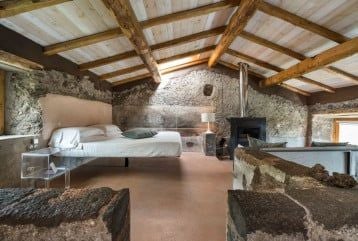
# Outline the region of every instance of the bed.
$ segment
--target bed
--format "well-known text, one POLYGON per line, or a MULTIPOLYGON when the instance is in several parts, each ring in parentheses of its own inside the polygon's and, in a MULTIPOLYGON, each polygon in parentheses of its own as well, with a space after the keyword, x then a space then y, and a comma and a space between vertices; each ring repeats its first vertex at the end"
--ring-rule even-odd
MULTIPOLYGON (((180 135, 178 132, 170 131, 162 131, 158 132, 144 129, 139 130, 139 133, 144 134, 150 133, 150 137, 144 138, 139 136, 138 139, 128 138, 126 134, 121 131, 116 125, 100 124, 86 127, 75 127, 61 128, 54 131, 49 142, 49 147, 58 148, 60 149, 58 156, 76 158, 87 158, 92 159, 102 157, 112 157, 125 158, 125 166, 128 167, 129 163, 129 158, 138 157, 179 157, 182 152, 182 144, 180 135)), ((132 130, 137 130, 138 133, 138 128, 132 130)))

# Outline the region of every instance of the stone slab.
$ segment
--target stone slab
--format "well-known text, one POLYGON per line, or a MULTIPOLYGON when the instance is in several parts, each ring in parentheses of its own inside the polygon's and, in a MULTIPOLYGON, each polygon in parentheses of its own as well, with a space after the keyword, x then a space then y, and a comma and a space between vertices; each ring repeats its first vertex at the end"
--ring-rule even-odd
POLYGON ((5 241, 26 240, 106 240, 126 241, 129 240, 129 189, 124 189, 117 191, 102 187, 104 188, 86 189, 18 189, 14 188, 8 189, 0 189, 0 239, 5 241))

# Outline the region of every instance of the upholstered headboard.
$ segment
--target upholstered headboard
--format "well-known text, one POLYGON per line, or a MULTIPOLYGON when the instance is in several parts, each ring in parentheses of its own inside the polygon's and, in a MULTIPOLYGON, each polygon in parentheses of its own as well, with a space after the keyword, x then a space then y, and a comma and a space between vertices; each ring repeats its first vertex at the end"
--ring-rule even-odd
POLYGON ((44 140, 48 140, 55 129, 66 127, 87 126, 97 124, 108 124, 112 123, 112 105, 103 102, 86 100, 68 96, 48 94, 44 97, 40 98, 40 103, 42 110, 42 115, 43 125, 42 136, 44 140))

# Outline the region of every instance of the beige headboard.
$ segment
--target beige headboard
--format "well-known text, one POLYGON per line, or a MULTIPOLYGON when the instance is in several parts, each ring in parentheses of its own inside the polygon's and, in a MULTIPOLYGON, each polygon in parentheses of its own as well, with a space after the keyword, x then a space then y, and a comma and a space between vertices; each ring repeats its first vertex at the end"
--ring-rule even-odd
POLYGON ((48 140, 55 129, 67 127, 87 126, 97 124, 108 124, 112 123, 112 105, 103 102, 86 100, 68 96, 48 94, 44 97, 39 99, 42 110, 43 127, 42 136, 44 140, 48 140))

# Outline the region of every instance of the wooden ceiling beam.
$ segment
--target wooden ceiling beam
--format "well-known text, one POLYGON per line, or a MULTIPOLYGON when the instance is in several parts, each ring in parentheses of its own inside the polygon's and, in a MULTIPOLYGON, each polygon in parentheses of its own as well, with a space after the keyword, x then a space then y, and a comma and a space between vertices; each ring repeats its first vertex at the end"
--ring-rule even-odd
POLYGON ((209 68, 213 66, 221 56, 228 48, 234 40, 238 34, 240 34, 244 29, 246 25, 256 10, 257 6, 260 1, 258 0, 241 0, 238 8, 231 18, 222 36, 220 41, 216 47, 216 48, 210 57, 208 64, 209 68))
POLYGON ((146 65, 142 64, 138 65, 122 69, 108 73, 104 74, 100 76, 99 75, 100 80, 104 80, 112 78, 118 76, 133 72, 142 69, 146 68, 146 65))
MULTIPOLYGON (((217 28, 197 33, 172 40, 150 46, 152 50, 152 51, 156 51, 168 48, 198 40, 218 35, 222 33, 225 29, 225 27, 223 26, 217 28)), ((109 64, 129 58, 137 56, 137 55, 135 51, 129 51, 124 53, 123 53, 104 58, 89 62, 85 63, 79 65, 79 69, 83 71, 89 69, 98 67, 109 64)))
MULTIPOLYGON (((307 59, 305 58, 307 57, 303 55, 290 49, 269 41, 260 37, 254 35, 250 33, 243 31, 239 36, 257 44, 264 46, 271 49, 289 56, 296 59, 301 60, 307 59)), ((355 82, 358 82, 358 77, 339 69, 331 66, 323 66, 322 69, 326 71, 339 76, 347 80, 355 82)))
MULTIPOLYGON (((227 53, 229 54, 236 57, 252 63, 264 68, 275 71, 275 72, 279 72, 283 71, 283 69, 279 67, 266 62, 255 58, 250 56, 228 48, 227 53)), ((328 92, 333 93, 335 92, 334 88, 331 87, 322 83, 306 77, 300 76, 298 76, 295 78, 305 83, 313 85, 323 90, 328 92)))
POLYGON ((203 58, 205 59, 201 59, 193 61, 179 65, 178 65, 164 69, 160 71, 162 75, 167 74, 173 72, 190 67, 191 67, 202 64, 208 61, 208 58, 203 58))
POLYGON ((39 64, 34 62, 15 55, 5 51, 1 50, 0 51, 0 65, 3 65, 8 66, 11 68, 19 69, 27 71, 38 70, 40 70, 44 68, 43 66, 39 64))
MULTIPOLYGON (((215 3, 192 9, 182 11, 146 20, 139 22, 143 29, 152 27, 156 25, 168 23, 181 20, 188 18, 196 17, 207 14, 217 11, 226 9, 237 6, 239 3, 232 1, 220 1, 222 2, 215 3)), ((46 47, 44 52, 46 55, 50 55, 81 47, 103 41, 113 38, 118 37, 123 35, 120 28, 117 28, 109 30, 103 32, 71 40, 50 45, 46 47)), ((215 31, 219 31, 220 27, 215 29, 215 31)), ((225 30, 222 30, 220 34, 225 30)))
POLYGON ((258 10, 259 10, 267 14, 281 19, 294 25, 302 28, 309 31, 317 34, 338 43, 342 43, 347 41, 350 39, 342 35, 317 24, 280 8, 263 1, 258 5, 258 10))
POLYGON ((154 81, 159 83, 161 79, 160 74, 158 69, 158 65, 155 59, 144 35, 140 25, 137 20, 129 0, 102 0, 108 8, 112 10, 123 33, 129 40, 132 44, 135 50, 152 75, 154 81))
POLYGON ((152 77, 153 76, 149 73, 145 74, 144 74, 136 76, 121 80, 114 82, 112 82, 112 85, 115 86, 126 84, 128 83, 142 79, 144 79, 152 77))
POLYGON ((158 64, 162 64, 170 62, 181 59, 194 56, 200 54, 207 52, 212 51, 215 49, 215 45, 211 46, 209 46, 201 49, 195 50, 180 54, 166 58, 158 60, 158 64))
POLYGON ((210 14, 210 13, 230 8, 235 7, 239 4, 240 1, 219 1, 221 2, 214 3, 199 7, 187 10, 181 11, 166 15, 146 20, 145 20, 141 22, 140 23, 143 28, 149 28, 157 25, 164 24, 189 18, 192 18, 204 15, 210 14))
POLYGON ((122 33, 121 29, 117 28, 116 28, 99 33, 87 36, 86 36, 71 40, 50 45, 44 47, 44 54, 47 55, 53 55, 62 52, 89 45, 104 41, 115 38, 115 37, 119 37, 122 33))
POLYGON ((342 44, 336 46, 324 51, 312 58, 307 58, 299 63, 287 69, 282 71, 275 75, 265 79, 260 82, 261 86, 270 86, 281 83, 289 79, 298 77, 306 73, 311 72, 324 66, 330 64, 334 62, 350 56, 358 52, 358 37, 357 37, 342 44))
POLYGON ((0 1, 0 18, 5 18, 9 17, 23 13, 32 11, 34 10, 52 6, 71 1, 74 1, 72 0, 15 0, 17 1, 11 0, 2 0, 4 1, 0 1))
MULTIPOLYGON (((279 85, 282 87, 296 93, 301 94, 299 95, 310 96, 311 94, 309 92, 302 90, 296 87, 290 86, 292 85, 282 84, 284 85, 279 85)), ((238 66, 235 65, 221 60, 218 60, 218 63, 222 65, 232 69, 235 70, 239 70, 238 66)), ((248 70, 249 74, 257 77, 260 79, 265 79, 266 77, 262 75, 251 70, 248 70)))

